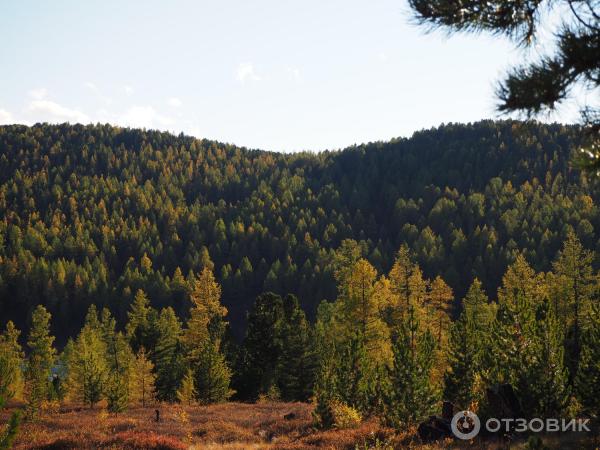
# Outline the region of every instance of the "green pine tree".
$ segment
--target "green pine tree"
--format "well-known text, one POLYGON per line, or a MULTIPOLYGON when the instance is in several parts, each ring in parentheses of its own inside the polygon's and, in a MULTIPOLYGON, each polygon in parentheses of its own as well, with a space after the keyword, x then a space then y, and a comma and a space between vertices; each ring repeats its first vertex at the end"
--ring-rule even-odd
POLYGON ((297 298, 292 295, 287 295, 283 301, 285 319, 281 329, 282 353, 279 361, 278 376, 278 385, 282 400, 289 401, 306 401, 311 397, 315 373, 315 359, 311 329, 304 312, 300 307, 297 298))
POLYGON ((236 390, 239 394, 240 398, 248 400, 256 400, 261 394, 265 394, 273 387, 277 385, 277 374, 278 364, 282 351, 281 328, 284 317, 283 303, 281 297, 273 293, 268 292, 258 296, 252 308, 248 314, 246 335, 242 345, 240 358, 238 363, 237 378, 235 385, 236 390))
POLYGON ((230 389, 231 371, 226 362, 223 354, 216 343, 208 342, 201 353, 195 369, 195 383, 196 397, 200 402, 205 404, 222 402, 227 400, 233 393, 230 389))
POLYGON ((436 389, 431 383, 431 374, 435 358, 435 339, 429 330, 422 332, 413 307, 409 306, 407 316, 398 333, 398 337, 393 346, 393 364, 389 371, 389 385, 385 388, 384 401, 384 416, 387 424, 396 428, 404 428, 412 425, 428 415, 433 409, 438 399, 436 389))
POLYGON ((478 279, 475 279, 466 295, 463 301, 463 310, 459 318, 451 327, 448 360, 449 358, 449 368, 445 374, 444 397, 465 409, 469 409, 473 403, 483 399, 483 382, 486 378, 486 367, 483 360, 489 347, 490 337, 490 327, 494 319, 494 311, 487 298, 478 279))
POLYGON ((162 401, 172 402, 177 400, 177 391, 185 374, 185 362, 183 345, 180 340, 182 332, 182 326, 173 309, 170 307, 161 310, 158 322, 158 333, 159 337, 154 355, 150 355, 153 361, 156 377, 155 383, 157 398, 162 401))
POLYGON ((586 324, 586 319, 589 315, 589 311, 596 282, 592 269, 592 263, 594 256, 592 252, 584 249, 574 232, 570 230, 559 254, 553 265, 553 270, 561 287, 560 300, 554 308, 560 320, 559 324, 567 329, 566 343, 567 355, 567 363, 573 377, 577 373, 581 346, 581 336, 586 324))
POLYGON ((108 310, 105 307, 102 312, 100 325, 101 333, 107 352, 106 355, 106 364, 108 371, 103 388, 107 403, 108 410, 113 413, 119 413, 125 410, 129 402, 129 381, 134 356, 125 336, 121 333, 116 331, 116 323, 108 310))
POLYGON ((366 340, 359 330, 342 346, 338 361, 334 369, 333 388, 337 398, 347 405, 363 413, 373 412, 378 401, 379 390, 378 375, 378 366, 374 361, 366 344, 366 340))
POLYGON ((522 407, 525 413, 532 417, 548 418, 562 416, 569 400, 568 375, 564 360, 563 334, 560 326, 551 309, 549 301, 545 301, 537 305, 535 321, 535 333, 532 339, 534 344, 530 349, 532 353, 528 359, 531 363, 520 372, 516 385, 522 407))
POLYGON ((591 311, 589 322, 589 326, 584 333, 582 339, 581 357, 579 366, 575 381, 575 386, 579 401, 586 412, 596 417, 600 417, 600 306, 595 304, 591 311))
POLYGON ((33 418, 37 415, 48 396, 50 385, 51 368, 53 367, 56 351, 53 346, 54 337, 50 335, 50 324, 51 316, 42 305, 38 305, 33 311, 30 330, 27 340, 27 345, 29 349, 29 355, 27 364, 25 381, 26 385, 27 415, 29 418, 33 418))

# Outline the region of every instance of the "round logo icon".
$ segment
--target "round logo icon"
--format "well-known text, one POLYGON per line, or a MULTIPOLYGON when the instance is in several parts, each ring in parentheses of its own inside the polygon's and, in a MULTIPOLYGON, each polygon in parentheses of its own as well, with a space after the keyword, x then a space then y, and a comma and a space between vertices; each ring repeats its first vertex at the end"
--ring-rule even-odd
POLYGON ((455 414, 451 422, 451 428, 454 435, 458 438, 464 440, 469 440, 474 438, 479 433, 481 425, 478 416, 474 413, 470 411, 461 411, 455 414))

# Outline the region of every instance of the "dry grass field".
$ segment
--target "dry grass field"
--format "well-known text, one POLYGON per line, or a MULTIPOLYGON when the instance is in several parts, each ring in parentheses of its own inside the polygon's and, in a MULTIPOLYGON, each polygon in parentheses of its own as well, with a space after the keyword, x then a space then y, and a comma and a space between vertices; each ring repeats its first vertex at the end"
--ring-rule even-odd
MULTIPOLYGON (((110 415, 102 408, 95 409, 64 407, 46 411, 36 422, 23 424, 14 448, 43 450, 90 449, 253 449, 396 449, 412 448, 422 450, 436 450, 445 448, 462 449, 515 449, 524 448, 524 442, 508 444, 474 442, 470 443, 444 442, 433 445, 421 445, 413 435, 395 436, 391 430, 381 428, 376 421, 367 421, 355 429, 322 431, 312 428, 311 405, 300 403, 267 403, 255 404, 228 403, 220 405, 183 407, 171 405, 157 406, 161 413, 161 422, 154 422, 154 408, 135 408, 118 415, 110 415), (293 412, 294 418, 283 418, 293 412)), ((546 440, 545 444, 554 449, 597 449, 599 444, 590 437, 579 438, 566 436, 546 440)), ((0 412, 0 422, 6 423, 10 409, 0 412)))

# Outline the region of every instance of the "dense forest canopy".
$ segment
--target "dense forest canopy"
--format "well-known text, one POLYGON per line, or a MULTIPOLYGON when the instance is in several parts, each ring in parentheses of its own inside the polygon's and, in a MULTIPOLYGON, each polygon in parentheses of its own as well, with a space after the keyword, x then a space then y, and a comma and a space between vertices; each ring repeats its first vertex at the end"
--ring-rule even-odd
POLYGON ((570 229, 574 231, 586 249, 599 250, 597 194, 578 171, 570 168, 570 153, 577 144, 582 130, 576 126, 510 121, 484 121, 472 124, 450 124, 416 133, 410 138, 365 144, 334 152, 283 154, 260 151, 182 135, 101 125, 0 126, 0 326, 12 319, 20 329, 27 329, 32 310, 41 303, 52 313, 52 330, 60 344, 80 330, 90 304, 110 308, 120 325, 124 323, 137 290, 142 288, 155 308, 170 306, 183 318, 189 309, 186 288, 206 265, 215 270, 234 335, 242 336, 246 313, 260 292, 295 293, 311 319, 322 299, 335 299, 334 256, 344 238, 359 240, 364 255, 379 272, 389 272, 399 246, 407 244, 428 279, 439 275, 453 288, 456 298, 462 298, 476 276, 489 296, 494 297, 507 267, 521 251, 535 270, 548 270, 570 229))

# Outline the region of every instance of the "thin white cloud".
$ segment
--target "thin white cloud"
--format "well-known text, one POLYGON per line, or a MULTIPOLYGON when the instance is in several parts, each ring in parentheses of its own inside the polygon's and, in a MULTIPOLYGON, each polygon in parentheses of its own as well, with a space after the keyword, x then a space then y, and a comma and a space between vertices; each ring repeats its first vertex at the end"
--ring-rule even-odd
POLYGON ((107 105, 108 105, 112 104, 112 98, 109 97, 104 95, 101 91, 96 84, 90 81, 88 81, 84 83, 84 87, 85 87, 93 92, 101 101, 107 105))
POLYGON ((202 131, 197 127, 191 127, 193 128, 189 128, 187 131, 188 134, 197 138, 201 138, 203 135, 202 131))
POLYGON ((159 113, 151 106, 132 106, 123 114, 119 118, 118 123, 125 126, 135 127, 158 128, 162 128, 170 126, 174 124, 174 121, 171 117, 165 116, 159 113))
POLYGON ((380 52, 378 55, 378 59, 383 62, 386 62, 388 59, 388 55, 384 52, 380 52))
POLYGON ((176 97, 170 97, 167 102, 169 106, 176 108, 181 107, 183 103, 182 103, 181 99, 180 99, 176 97))
POLYGON ((29 97, 30 97, 36 100, 41 100, 48 96, 48 92, 46 88, 35 88, 37 89, 33 89, 28 92, 29 97))
MULTIPOLYGON (((173 128, 176 123, 175 118, 164 114, 150 105, 134 105, 124 106, 124 109, 113 109, 98 87, 91 80, 81 84, 86 88, 90 90, 101 99, 105 100, 104 104, 92 110, 84 111, 78 108, 73 108, 47 98, 47 90, 43 88, 35 89, 28 92, 29 99, 25 102, 25 106, 22 111, 23 117, 18 119, 6 109, 0 109, 0 124, 15 123, 33 123, 37 122, 60 123, 64 122, 85 124, 98 122, 105 123, 110 123, 120 126, 125 126, 169 130, 173 128)), ((184 105, 180 98, 170 96, 167 100, 168 105, 174 108, 184 105)), ((123 85, 125 92, 133 92, 133 88, 123 85)))
POLYGON ((296 82, 298 83, 302 81, 302 77, 299 69, 295 67, 287 67, 287 70, 288 76, 291 80, 296 82))
POLYGON ((258 81, 262 78, 256 74, 253 64, 249 63, 239 63, 237 70, 237 80, 244 84, 247 81, 258 81))
POLYGON ((133 87, 129 86, 130 85, 125 85, 123 88, 124 91, 127 96, 133 95, 134 91, 133 87))
POLYGON ((5 125, 15 123, 15 122, 11 113, 3 109, 0 109, 0 125, 5 125))
POLYGON ((86 114, 76 109, 72 109, 64 106, 52 101, 46 100, 34 100, 29 103, 27 110, 28 114, 35 115, 35 121, 58 122, 83 123, 89 123, 90 119, 86 114))

